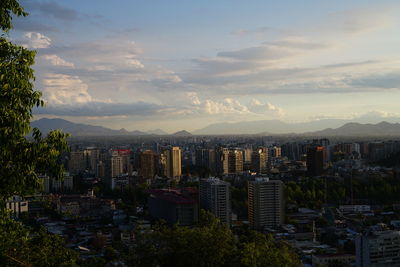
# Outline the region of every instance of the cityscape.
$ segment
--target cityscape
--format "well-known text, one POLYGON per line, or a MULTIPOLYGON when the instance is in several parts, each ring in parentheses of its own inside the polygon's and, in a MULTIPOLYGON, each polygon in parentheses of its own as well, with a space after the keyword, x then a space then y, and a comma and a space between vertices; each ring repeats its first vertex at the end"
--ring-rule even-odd
POLYGON ((400 82, 398 50, 399 3, 389 0, 378 3, 363 1, 329 3, 298 1, 179 1, 83 1, 1 0, 0 13, 0 266, 53 266, 78 267, 142 266, 347 267, 373 267, 400 266, 400 112, 398 105, 400 82))
POLYGON ((61 156, 66 171, 63 180, 57 180, 47 175, 41 175, 42 188, 33 195, 12 198, 7 203, 15 218, 34 219, 50 233, 62 236, 67 240, 68 247, 79 252, 82 258, 102 257, 104 248, 113 248, 118 256, 113 260, 121 264, 126 264, 122 256, 129 248, 136 245, 138 232, 151 231, 160 220, 168 226, 194 227, 201 220, 200 210, 209 211, 222 223, 231 228, 234 233, 243 228, 255 230, 287 244, 300 261, 311 266, 387 266, 389 260, 394 267, 400 264, 400 259, 392 256, 399 252, 400 204, 397 200, 400 192, 400 168, 396 167, 400 159, 400 140, 366 140, 358 141, 353 138, 334 138, 306 139, 294 141, 288 137, 254 136, 144 136, 131 138, 130 142, 120 137, 104 137, 98 140, 84 137, 69 140, 71 150, 61 156), (44 200, 52 207, 51 212, 44 204, 44 200))

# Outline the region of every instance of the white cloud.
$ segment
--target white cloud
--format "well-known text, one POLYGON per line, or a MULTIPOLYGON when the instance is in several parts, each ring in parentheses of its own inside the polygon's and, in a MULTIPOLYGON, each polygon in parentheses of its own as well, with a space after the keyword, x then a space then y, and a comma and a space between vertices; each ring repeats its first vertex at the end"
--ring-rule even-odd
POLYGON ((189 99, 191 103, 191 104, 196 105, 200 105, 201 103, 199 98, 196 92, 187 92, 186 95, 189 99))
POLYGON ((250 112, 248 108, 237 100, 230 98, 226 98, 222 101, 220 101, 206 100, 204 104, 204 111, 208 114, 249 114, 250 112))
POLYGON ((74 76, 61 74, 47 74, 42 82, 44 87, 43 91, 44 93, 44 98, 48 101, 53 104, 77 104, 86 103, 92 101, 92 98, 88 91, 88 85, 83 82, 78 76, 74 76))
POLYGON ((249 105, 249 110, 255 113, 265 114, 266 113, 271 113, 277 116, 278 117, 283 117, 285 114, 284 110, 281 108, 268 102, 264 103, 263 103, 256 99, 252 99, 249 105))
POLYGON ((73 63, 67 61, 54 54, 50 54, 52 55, 45 55, 42 57, 46 60, 47 60, 54 66, 68 67, 73 68, 75 67, 73 63))
POLYGON ((51 44, 51 39, 48 37, 40 33, 36 32, 28 32, 23 35, 24 39, 22 42, 22 45, 26 47, 31 49, 35 49, 48 48, 51 44))
POLYGON ((138 59, 137 60, 135 55, 127 55, 125 58, 126 63, 130 66, 137 68, 144 68, 144 66, 138 59))

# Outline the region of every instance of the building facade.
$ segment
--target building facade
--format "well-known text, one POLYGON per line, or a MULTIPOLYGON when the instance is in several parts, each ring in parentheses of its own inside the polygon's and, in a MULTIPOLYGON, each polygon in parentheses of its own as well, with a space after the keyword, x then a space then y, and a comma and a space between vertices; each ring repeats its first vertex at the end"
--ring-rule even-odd
POLYGON ((222 223, 231 224, 231 211, 230 198, 229 183, 228 183, 216 178, 209 178, 207 179, 201 179, 200 182, 199 189, 200 207, 204 209, 212 212, 215 216, 219 218, 222 223))
POLYGON ((256 178, 255 181, 248 181, 248 214, 249 222, 252 228, 258 230, 264 230, 265 227, 272 228, 276 228, 284 223, 284 202, 283 183, 279 180, 270 180, 267 178, 256 178))

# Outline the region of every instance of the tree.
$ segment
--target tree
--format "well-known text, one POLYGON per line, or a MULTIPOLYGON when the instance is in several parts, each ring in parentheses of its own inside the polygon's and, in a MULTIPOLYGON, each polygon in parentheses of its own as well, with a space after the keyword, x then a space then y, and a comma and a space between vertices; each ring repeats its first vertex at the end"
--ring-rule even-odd
POLYGON ((38 129, 32 129, 32 140, 27 139, 26 135, 31 132, 30 122, 32 118, 32 108, 45 105, 40 92, 33 89, 34 71, 31 67, 34 63, 35 52, 14 44, 8 40, 7 34, 12 27, 12 15, 21 16, 26 16, 27 14, 16 0, 0 0, 0 27, 2 31, 0 38, 0 185, 0 260, 6 266, 24 265, 47 266, 52 265, 67 266, 74 266, 75 258, 72 251, 64 249, 61 239, 43 232, 32 234, 22 224, 11 219, 8 212, 5 208, 5 202, 13 195, 24 195, 32 192, 40 186, 39 174, 44 173, 50 174, 54 177, 61 178, 63 173, 62 166, 56 162, 61 152, 67 149, 66 135, 58 131, 53 131, 44 139, 38 129))
POLYGON ((224 224, 221 224, 217 218, 212 214, 208 212, 201 211, 200 222, 197 226, 192 228, 184 227, 175 227, 171 228, 161 225, 152 232, 137 235, 137 242, 135 246, 128 257, 129 266, 301 266, 297 257, 289 248, 286 244, 274 241, 271 236, 262 234, 249 229, 244 229, 235 236, 233 232, 224 224))
POLYGON ((4 207, 4 202, 13 195, 18 194, 23 195, 31 192, 40 186, 39 174, 46 173, 58 178, 62 177, 63 172, 62 165, 57 162, 60 153, 67 149, 66 135, 58 131, 50 132, 48 136, 43 138, 39 130, 35 128, 32 132, 33 140, 27 140, 26 135, 31 132, 30 122, 32 118, 32 108, 45 105, 40 92, 33 89, 34 71, 31 67, 34 63, 35 52, 14 44, 7 40, 5 34, 12 28, 11 19, 11 14, 27 16, 16 0, 2 0, 0 7, 0 27, 3 31, 0 41, 0 161, 0 208, 4 207))

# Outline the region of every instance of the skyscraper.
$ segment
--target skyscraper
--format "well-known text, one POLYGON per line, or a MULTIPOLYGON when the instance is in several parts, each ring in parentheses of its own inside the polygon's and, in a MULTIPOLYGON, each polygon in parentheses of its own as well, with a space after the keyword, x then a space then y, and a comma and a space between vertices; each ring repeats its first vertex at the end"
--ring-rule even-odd
POLYGON ((268 153, 268 148, 259 148, 252 152, 251 157, 251 167, 252 171, 254 171, 258 173, 265 173, 267 169, 268 153))
POLYGON ((86 164, 85 155, 84 151, 71 151, 69 156, 68 167, 70 173, 73 174, 77 174, 86 170, 86 164))
POLYGON ((368 267, 372 266, 376 267, 385 266, 400 266, 400 231, 394 231, 386 230, 388 231, 375 232, 361 235, 357 236, 356 241, 356 267, 368 267))
POLYGON ((324 157, 324 147, 320 146, 312 146, 314 147, 309 147, 307 151, 307 171, 308 175, 314 176, 318 176, 322 175, 323 171, 324 157))
POLYGON ((255 181, 248 181, 248 216, 250 224, 254 230, 262 230, 266 227, 275 228, 284 223, 284 207, 283 184, 280 180, 270 180, 267 178, 256 178, 255 181))
POLYGON ((243 170, 243 153, 242 151, 238 149, 233 149, 235 150, 230 150, 228 156, 228 172, 229 174, 233 174, 244 171, 243 170))
POLYGON ((229 166, 228 160, 229 156, 229 149, 227 148, 221 148, 221 147, 216 150, 216 170, 217 174, 222 175, 230 173, 228 168, 229 166))
POLYGON ((195 152, 195 165, 199 167, 207 168, 210 172, 210 173, 215 174, 216 170, 216 162, 215 160, 216 154, 214 149, 198 148, 195 152))
POLYGON ((216 178, 209 178, 200 180, 199 191, 200 203, 200 207, 206 210, 210 211, 218 217, 222 223, 230 224, 231 220, 231 211, 230 200, 229 183, 228 183, 216 178))
POLYGON ((163 173, 166 177, 175 179, 179 179, 181 175, 181 167, 182 169, 181 160, 181 149, 178 147, 172 147, 163 151, 161 157, 162 155, 161 161, 163 169, 163 173))
POLYGON ((140 153, 140 162, 139 175, 146 179, 153 179, 156 174, 157 174, 158 170, 158 158, 156 154, 152 151, 150 150, 146 150, 140 153))

